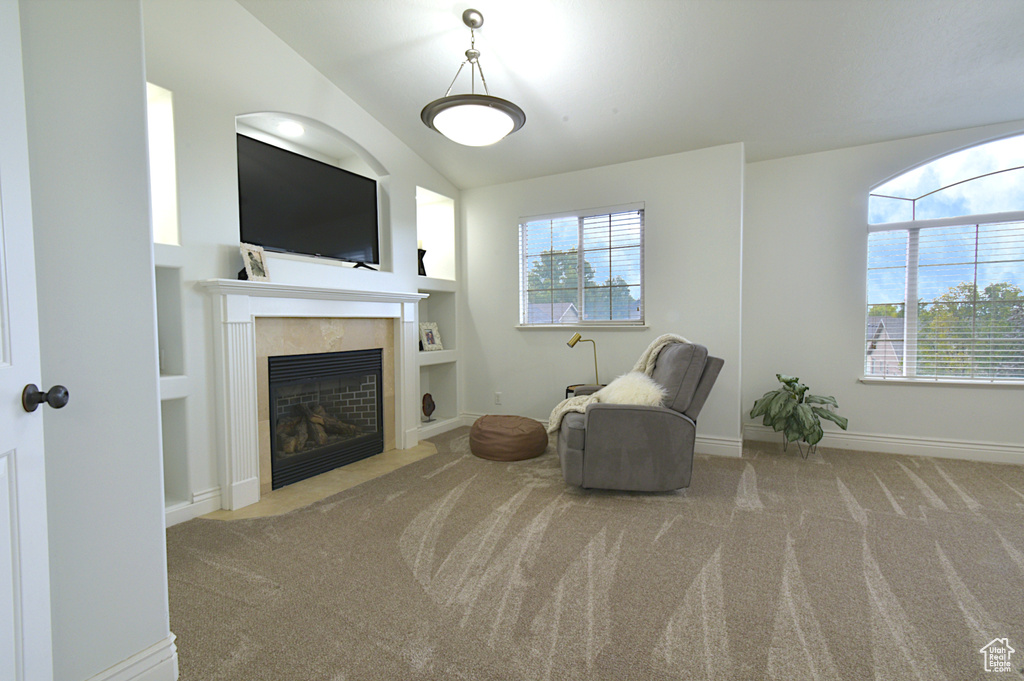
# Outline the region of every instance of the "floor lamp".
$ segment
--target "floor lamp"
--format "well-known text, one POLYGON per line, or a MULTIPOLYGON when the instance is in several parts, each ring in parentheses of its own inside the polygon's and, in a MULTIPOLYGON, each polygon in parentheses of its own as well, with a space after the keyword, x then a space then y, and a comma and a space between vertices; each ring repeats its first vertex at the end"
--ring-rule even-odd
POLYGON ((594 353, 595 375, 595 385, 600 385, 598 374, 598 366, 596 348, 596 341, 582 338, 580 333, 576 332, 566 344, 572 349, 578 342, 591 342, 593 345, 594 353))

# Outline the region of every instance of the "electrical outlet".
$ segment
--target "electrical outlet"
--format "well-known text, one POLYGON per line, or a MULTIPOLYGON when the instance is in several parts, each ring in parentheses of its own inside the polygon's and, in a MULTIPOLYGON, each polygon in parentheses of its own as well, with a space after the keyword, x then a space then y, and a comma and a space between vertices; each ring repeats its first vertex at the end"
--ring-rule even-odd
POLYGON ((502 403, 502 393, 500 392, 495 392, 494 395, 494 404, 497 405, 501 405, 502 403))

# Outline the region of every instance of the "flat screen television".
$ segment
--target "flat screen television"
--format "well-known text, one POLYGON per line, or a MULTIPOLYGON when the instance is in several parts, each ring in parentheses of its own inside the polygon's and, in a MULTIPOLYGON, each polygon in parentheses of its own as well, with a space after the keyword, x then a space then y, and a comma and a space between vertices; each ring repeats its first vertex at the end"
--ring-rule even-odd
POLYGON ((377 184, 374 180, 243 135, 237 134, 237 143, 241 242, 263 247, 266 251, 295 253, 366 264, 379 264, 378 195, 377 184))

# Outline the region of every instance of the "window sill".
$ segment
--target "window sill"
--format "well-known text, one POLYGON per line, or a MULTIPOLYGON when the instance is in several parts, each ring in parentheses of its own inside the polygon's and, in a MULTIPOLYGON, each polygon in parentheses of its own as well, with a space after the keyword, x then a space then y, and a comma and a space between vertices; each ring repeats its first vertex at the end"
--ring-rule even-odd
POLYGON ((871 385, 890 384, 949 387, 1010 388, 1024 388, 1024 381, 1018 380, 970 379, 909 378, 905 377, 862 376, 858 380, 862 383, 871 385))
POLYGON ((545 324, 547 325, 538 324, 526 325, 518 324, 514 327, 518 330, 560 330, 573 329, 600 330, 604 331, 611 330, 621 331, 638 330, 646 330, 651 327, 642 324, 632 325, 627 325, 582 323, 580 324, 545 324))

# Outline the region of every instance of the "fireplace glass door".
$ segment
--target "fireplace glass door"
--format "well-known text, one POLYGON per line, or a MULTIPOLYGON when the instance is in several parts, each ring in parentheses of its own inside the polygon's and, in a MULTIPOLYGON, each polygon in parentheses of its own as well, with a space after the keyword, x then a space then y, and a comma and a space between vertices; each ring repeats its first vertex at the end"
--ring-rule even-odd
POLYGON ((383 451, 382 349, 270 357, 269 362, 272 485, 275 489, 373 455, 383 451))

